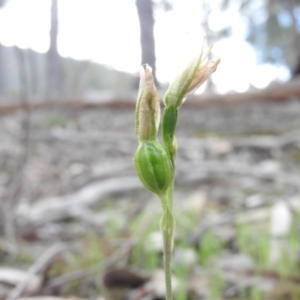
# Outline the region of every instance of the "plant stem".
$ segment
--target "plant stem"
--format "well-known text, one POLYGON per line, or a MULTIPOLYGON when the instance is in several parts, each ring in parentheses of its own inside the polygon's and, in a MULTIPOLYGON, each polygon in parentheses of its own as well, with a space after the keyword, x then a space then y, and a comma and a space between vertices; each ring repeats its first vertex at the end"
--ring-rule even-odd
POLYGON ((171 212, 172 212, 173 203, 174 191, 174 176, 173 174, 173 178, 171 183, 170 184, 169 188, 168 188, 166 193, 167 203, 171 212))
POLYGON ((164 266, 165 278, 166 296, 166 300, 172 300, 172 279, 171 268, 172 248, 172 242, 168 236, 169 235, 164 234, 163 238, 164 242, 164 266))
POLYGON ((163 236, 163 241, 164 263, 165 280, 166 294, 166 300, 172 300, 172 283, 171 264, 172 258, 173 242, 175 227, 175 221, 172 212, 173 193, 174 189, 174 179, 170 186, 165 194, 161 198, 163 209, 163 214, 160 225, 163 236))
POLYGON ((172 300, 172 280, 171 267, 173 244, 174 235, 175 227, 175 220, 172 214, 173 201, 174 187, 174 173, 175 165, 176 147, 174 143, 174 136, 177 119, 178 109, 173 107, 166 107, 162 119, 162 133, 165 147, 167 151, 174 168, 173 171, 172 180, 167 190, 161 199, 162 204, 163 208, 163 215, 161 221, 161 230, 163 235, 164 255, 165 286, 166 288, 166 300, 172 300))

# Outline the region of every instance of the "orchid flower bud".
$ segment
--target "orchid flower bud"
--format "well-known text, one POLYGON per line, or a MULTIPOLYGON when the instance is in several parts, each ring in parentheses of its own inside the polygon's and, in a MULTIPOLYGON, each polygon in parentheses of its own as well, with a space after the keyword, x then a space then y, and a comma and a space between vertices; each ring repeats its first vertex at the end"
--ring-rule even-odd
POLYGON ((146 64, 145 68, 140 68, 140 82, 139 93, 136 108, 136 133, 139 144, 138 148, 135 154, 134 161, 138 176, 146 188, 159 195, 165 192, 171 183, 173 176, 173 167, 169 157, 164 147, 157 140, 157 132, 159 124, 160 114, 160 108, 159 99, 150 67, 146 64))
POLYGON ((213 59, 206 62, 198 68, 198 69, 191 83, 184 96, 184 98, 185 98, 195 92, 208 78, 213 72, 215 72, 220 61, 220 58, 216 58, 218 59, 213 59))
POLYGON ((159 126, 160 114, 160 108, 159 97, 155 86, 153 77, 151 72, 151 68, 146 64, 144 68, 143 65, 140 69, 140 82, 138 98, 136 106, 136 114, 135 119, 136 133, 138 141, 156 140, 157 132, 159 126))
POLYGON ((203 53, 203 47, 199 55, 190 62, 181 74, 178 75, 175 79, 170 85, 168 90, 165 96, 164 100, 166 107, 171 106, 177 108, 181 106, 187 96, 193 93, 199 86, 205 82, 208 78, 216 69, 220 61, 220 58, 203 62, 207 55, 210 51, 212 47, 210 47, 205 55, 203 53))
POLYGON ((172 180, 173 176, 173 167, 168 155, 164 147, 156 140, 152 140, 150 141, 145 141, 140 143, 136 152, 134 159, 135 166, 139 177, 141 181, 147 189, 159 195, 161 195, 166 191, 170 184, 172 180))

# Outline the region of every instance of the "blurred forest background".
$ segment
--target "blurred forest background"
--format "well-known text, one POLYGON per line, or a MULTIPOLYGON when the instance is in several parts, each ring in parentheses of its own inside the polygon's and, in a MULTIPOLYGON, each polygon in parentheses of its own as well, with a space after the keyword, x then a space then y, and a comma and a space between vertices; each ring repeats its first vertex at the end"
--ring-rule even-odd
POLYGON ((134 127, 134 111, 139 79, 138 74, 139 65, 147 63, 151 66, 162 97, 176 69, 188 61, 199 49, 205 35, 207 44, 215 44, 211 56, 222 58, 217 72, 180 109, 176 135, 179 147, 178 152, 174 210, 177 222, 173 267, 174 299, 245 299, 296 300, 300 299, 300 59, 300 0, 214 0, 112 0, 0 0, 0 299, 62 299, 165 299, 162 266, 162 242, 158 224, 161 212, 159 201, 142 187, 134 170, 133 157, 137 145, 134 127))

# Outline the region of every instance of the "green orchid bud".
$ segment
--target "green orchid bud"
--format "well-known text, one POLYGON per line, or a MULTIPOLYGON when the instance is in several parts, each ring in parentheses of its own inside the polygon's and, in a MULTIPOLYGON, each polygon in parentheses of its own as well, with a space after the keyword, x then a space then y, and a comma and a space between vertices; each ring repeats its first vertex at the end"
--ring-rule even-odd
POLYGON ((140 81, 139 92, 136 107, 135 123, 137 139, 140 141, 155 140, 157 135, 157 131, 159 126, 160 116, 160 108, 159 97, 155 86, 153 77, 151 72, 151 68, 146 64, 145 67, 141 67, 140 72, 140 81))
POLYGON ((138 176, 146 188, 156 194, 161 195, 166 191, 170 184, 172 180, 173 176, 173 169, 172 164, 166 151, 164 147, 156 140, 146 141, 140 143, 137 150, 135 154, 134 161, 138 176))
POLYGON ((207 55, 211 51, 212 46, 208 48, 208 49, 206 54, 203 54, 203 46, 200 53, 200 54, 191 61, 183 71, 182 73, 178 75, 175 79, 170 85, 164 99, 164 102, 167 107, 170 106, 177 108, 181 106, 187 96, 193 93, 200 85, 204 83, 207 79, 216 69, 221 59, 210 60, 206 62, 203 62, 207 55))

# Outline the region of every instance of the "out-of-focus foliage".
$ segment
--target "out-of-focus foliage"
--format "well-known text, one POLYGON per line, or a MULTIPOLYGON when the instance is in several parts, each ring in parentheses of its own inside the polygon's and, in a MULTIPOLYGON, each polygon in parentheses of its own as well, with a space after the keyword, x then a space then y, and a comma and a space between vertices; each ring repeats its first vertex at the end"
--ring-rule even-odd
POLYGON ((6 1, 7 0, 0 0, 0 8, 1 8, 5 5, 6 1))
MULTIPOLYGON (((220 9, 225 13, 234 5, 239 6, 238 10, 243 18, 247 25, 247 29, 246 40, 255 46, 258 56, 258 60, 261 62, 267 62, 284 64, 293 69, 299 58, 300 54, 300 0, 294 0, 283 1, 277 0, 260 0, 250 1, 242 0, 238 1, 228 0, 223 0, 221 4, 220 9)), ((228 36, 232 29, 231 25, 223 29, 221 33, 228 36)))
POLYGON ((167 12, 173 9, 173 7, 172 0, 157 0, 152 2, 155 4, 155 8, 161 8, 165 11, 167 12))
MULTIPOLYGON (((134 75, 112 69, 111 67, 97 64, 90 61, 78 61, 71 58, 62 58, 62 62, 65 75, 63 90, 60 97, 73 97, 74 95, 81 96, 85 91, 106 90, 130 91, 134 87, 134 83, 136 79, 134 75)), ((2 49, 2 56, 6 63, 3 69, 6 76, 5 81, 6 90, 9 92, 10 97, 17 96, 22 88, 20 80, 18 60, 15 59, 17 53, 22 51, 23 63, 26 67, 28 90, 30 96, 43 96, 46 90, 47 82, 47 77, 45 73, 47 62, 46 54, 37 53, 30 49, 19 49, 15 47, 6 47, 2 49)))

